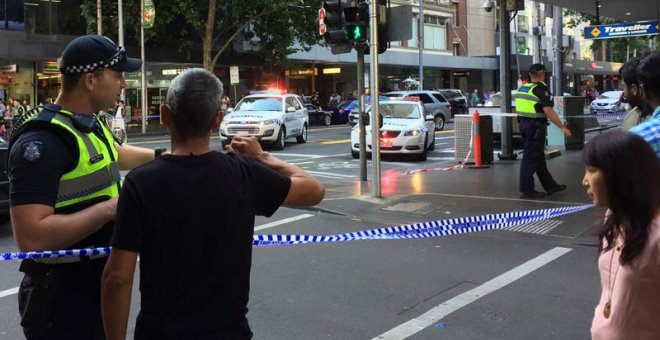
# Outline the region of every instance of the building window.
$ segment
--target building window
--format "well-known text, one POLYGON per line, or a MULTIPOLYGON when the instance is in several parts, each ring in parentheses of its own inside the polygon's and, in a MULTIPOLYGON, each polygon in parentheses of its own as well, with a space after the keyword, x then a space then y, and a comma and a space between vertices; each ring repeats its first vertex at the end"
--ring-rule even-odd
POLYGON ((518 32, 527 33, 529 32, 529 28, 528 17, 525 15, 521 15, 520 12, 517 16, 517 20, 518 32))
POLYGON ((424 49, 441 50, 447 50, 447 43, 446 22, 447 18, 432 16, 425 15, 424 20, 425 23, 424 28, 424 49))

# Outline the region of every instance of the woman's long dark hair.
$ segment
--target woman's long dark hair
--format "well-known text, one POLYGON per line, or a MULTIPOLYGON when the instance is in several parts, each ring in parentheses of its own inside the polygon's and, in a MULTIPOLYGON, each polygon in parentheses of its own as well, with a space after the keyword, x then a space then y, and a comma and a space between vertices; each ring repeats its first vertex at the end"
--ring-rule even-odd
POLYGON ((647 241, 651 224, 660 207, 660 160, 647 142, 639 136, 630 133, 619 131, 612 131, 598 136, 590 141, 583 150, 583 160, 586 165, 598 168, 604 175, 608 193, 609 208, 611 213, 604 221, 603 225, 599 232, 599 240, 607 240, 607 246, 600 245, 601 252, 611 249, 614 245, 613 239, 621 232, 616 231, 620 228, 624 236, 624 243, 620 260, 622 265, 629 265, 643 249, 647 241))

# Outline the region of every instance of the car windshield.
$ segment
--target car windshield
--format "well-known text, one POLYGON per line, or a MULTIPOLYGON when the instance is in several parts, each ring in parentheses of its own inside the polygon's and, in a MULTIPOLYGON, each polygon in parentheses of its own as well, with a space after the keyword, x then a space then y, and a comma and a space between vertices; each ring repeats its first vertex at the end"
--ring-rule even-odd
POLYGON ((621 94, 620 92, 605 92, 600 96, 596 99, 619 99, 619 98, 621 94))
POLYGON ((381 103, 379 109, 379 113, 385 118, 413 119, 419 119, 421 116, 418 105, 408 104, 387 104, 381 103))
POLYGON ((330 107, 332 108, 339 107, 339 108, 347 106, 351 101, 342 101, 337 104, 330 107))
POLYGON ((439 91, 445 98, 453 100, 462 99, 463 99, 463 95, 455 91, 440 90, 442 91, 439 91))
POLYGON ((487 107, 494 106, 501 106, 502 100, 501 95, 497 94, 493 95, 484 103, 484 106, 489 106, 487 107))
POLYGON ((239 102, 234 111, 283 111, 283 98, 279 97, 246 97, 239 102))

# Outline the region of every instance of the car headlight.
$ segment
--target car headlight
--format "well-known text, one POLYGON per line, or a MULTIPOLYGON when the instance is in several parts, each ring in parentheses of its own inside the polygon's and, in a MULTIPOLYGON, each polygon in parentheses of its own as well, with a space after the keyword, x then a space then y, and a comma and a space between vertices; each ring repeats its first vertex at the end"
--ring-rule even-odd
POLYGON ((263 125, 268 125, 277 124, 278 122, 278 120, 276 119, 271 119, 269 120, 262 121, 261 120, 260 125, 265 126, 263 125))
POLYGON ((221 126, 226 128, 229 124, 230 123, 226 120, 223 120, 221 124, 221 126))
POLYGON ((404 132, 404 136, 417 136, 421 135, 422 131, 418 129, 414 129, 416 130, 412 130, 406 131, 404 132))

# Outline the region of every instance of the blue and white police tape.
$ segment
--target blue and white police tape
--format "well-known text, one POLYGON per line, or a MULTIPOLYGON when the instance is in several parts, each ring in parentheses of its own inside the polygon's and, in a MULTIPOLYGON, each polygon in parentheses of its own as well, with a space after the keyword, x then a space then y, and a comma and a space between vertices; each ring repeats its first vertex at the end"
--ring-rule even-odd
POLYGON ((44 251, 21 252, 9 253, 0 253, 0 261, 2 261, 32 259, 41 259, 56 258, 76 256, 105 256, 109 255, 111 251, 111 247, 101 247, 97 248, 75 249, 66 250, 44 251))
MULTIPOLYGON (((581 211, 592 207, 592 205, 582 205, 565 207, 514 212, 441 220, 381 228, 331 235, 253 235, 253 246, 263 246, 290 245, 312 243, 333 243, 350 241, 412 239, 446 236, 481 231, 497 229, 543 220, 581 211)), ((97 248, 34 252, 0 253, 0 261, 31 259, 38 259, 77 256, 108 255, 111 251, 110 247, 97 248)))

